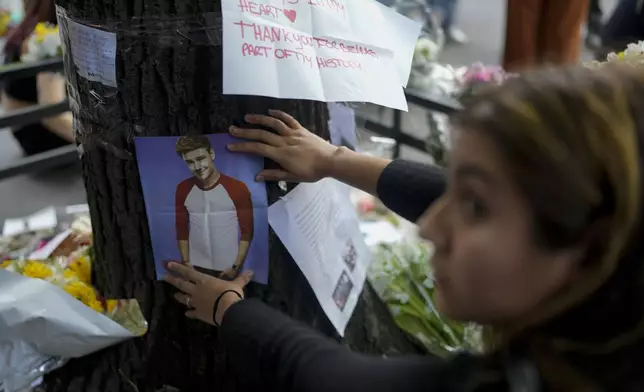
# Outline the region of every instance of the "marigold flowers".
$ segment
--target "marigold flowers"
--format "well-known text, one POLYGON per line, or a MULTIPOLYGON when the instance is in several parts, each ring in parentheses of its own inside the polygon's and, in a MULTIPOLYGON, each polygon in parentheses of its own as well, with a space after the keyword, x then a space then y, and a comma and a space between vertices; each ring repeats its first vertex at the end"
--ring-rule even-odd
POLYGON ((63 287, 64 291, 65 291, 73 297, 82 302, 87 306, 98 312, 102 313, 105 310, 102 302, 98 298, 95 289, 91 286, 84 282, 79 281, 75 281, 67 284, 63 287))
POLYGON ((76 277, 81 281, 87 283, 91 283, 91 264, 88 255, 83 255, 70 262, 66 271, 65 272, 69 278, 76 277))
POLYGON ((50 278, 53 274, 53 270, 51 266, 45 264, 45 263, 37 261, 29 261, 23 270, 22 274, 27 277, 39 279, 46 279, 50 278))

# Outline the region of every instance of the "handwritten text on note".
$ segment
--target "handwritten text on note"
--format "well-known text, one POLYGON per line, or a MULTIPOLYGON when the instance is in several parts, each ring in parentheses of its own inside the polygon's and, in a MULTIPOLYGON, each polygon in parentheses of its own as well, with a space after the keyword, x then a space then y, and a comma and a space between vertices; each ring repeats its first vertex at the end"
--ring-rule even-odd
POLYGON ((364 33, 352 34, 355 28, 354 18, 369 17, 352 11, 347 0, 222 0, 224 48, 224 94, 231 94, 270 96, 280 98, 307 99, 330 102, 339 101, 365 101, 405 110, 406 104, 400 81, 395 76, 397 72, 393 51, 363 40, 364 33))
POLYGON ((111 87, 117 87, 115 62, 116 54, 116 34, 104 31, 75 22, 71 20, 67 20, 68 30, 71 45, 71 52, 73 60, 77 68, 79 75, 89 80, 98 82, 111 87))

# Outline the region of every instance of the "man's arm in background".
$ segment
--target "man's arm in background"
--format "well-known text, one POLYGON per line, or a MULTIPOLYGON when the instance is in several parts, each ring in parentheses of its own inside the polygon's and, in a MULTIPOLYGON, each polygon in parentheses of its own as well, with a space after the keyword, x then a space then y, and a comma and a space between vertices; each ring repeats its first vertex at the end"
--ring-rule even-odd
POLYGON ((241 271, 246 260, 253 237, 254 231, 254 211, 250 192, 247 187, 243 182, 238 182, 235 186, 235 191, 232 198, 236 208, 240 231, 240 240, 238 248, 238 253, 233 267, 237 272, 241 271))
POLYGON ((179 251, 182 263, 189 263, 190 259, 189 254, 189 213, 185 205, 185 200, 190 188, 187 189, 185 182, 181 182, 177 187, 175 198, 175 213, 176 233, 179 251))

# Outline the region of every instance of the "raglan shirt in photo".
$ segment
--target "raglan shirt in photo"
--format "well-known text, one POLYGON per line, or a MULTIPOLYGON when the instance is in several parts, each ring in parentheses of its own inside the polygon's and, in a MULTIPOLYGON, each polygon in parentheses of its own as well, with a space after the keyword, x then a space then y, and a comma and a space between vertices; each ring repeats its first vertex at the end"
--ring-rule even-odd
POLYGON ((244 183, 226 175, 221 174, 219 180, 210 188, 202 188, 198 180, 193 177, 182 181, 176 188, 176 226, 177 240, 189 241, 189 260, 192 265, 216 271, 222 271, 232 267, 236 260, 240 241, 251 241, 253 236, 253 208, 250 192, 244 183))

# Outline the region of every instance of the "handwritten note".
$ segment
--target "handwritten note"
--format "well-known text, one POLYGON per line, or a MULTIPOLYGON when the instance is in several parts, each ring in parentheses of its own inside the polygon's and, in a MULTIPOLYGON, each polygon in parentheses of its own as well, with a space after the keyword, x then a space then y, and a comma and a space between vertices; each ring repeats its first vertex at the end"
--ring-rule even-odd
POLYGON ((258 95, 282 98, 307 99, 330 102, 341 101, 370 102, 403 110, 407 109, 402 86, 406 84, 411 64, 411 55, 418 32, 416 24, 370 0, 247 0, 222 0, 224 56, 224 94, 258 95), (384 20, 390 17, 394 22, 377 26, 368 20, 384 20), (399 41, 401 36, 406 38, 415 34, 414 39, 407 43, 399 41), (372 32, 384 28, 385 34, 372 32), (409 21, 406 25, 397 18, 409 21), (403 34, 397 31, 404 25, 403 34))
POLYGON ((364 284, 367 270, 371 262, 371 255, 360 230, 358 218, 348 196, 345 186, 331 179, 327 179, 311 184, 301 184, 283 198, 269 207, 268 212, 269 223, 305 276, 312 288, 323 310, 338 332, 342 336, 356 305, 364 284))
POLYGON ((99 82, 107 86, 113 87, 117 87, 115 61, 116 53, 116 36, 115 34, 80 24, 71 20, 67 20, 68 32, 70 39, 72 57, 80 76, 91 81, 99 82))

